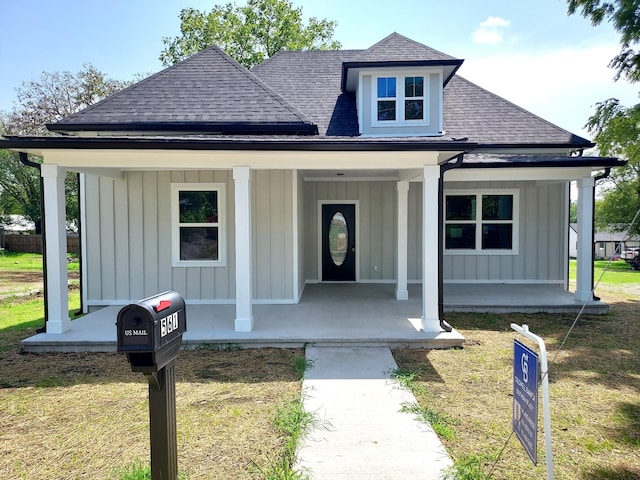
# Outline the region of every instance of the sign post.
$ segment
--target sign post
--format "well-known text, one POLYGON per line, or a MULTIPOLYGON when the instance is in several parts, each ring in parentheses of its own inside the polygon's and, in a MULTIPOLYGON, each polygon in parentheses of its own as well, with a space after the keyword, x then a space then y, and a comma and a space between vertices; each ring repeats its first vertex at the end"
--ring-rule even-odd
POLYGON ((511 324, 512 329, 537 343, 539 348, 540 364, 540 377, 538 373, 538 354, 519 341, 514 340, 514 368, 513 429, 535 465, 537 462, 537 429, 538 407, 538 385, 541 378, 546 453, 547 475, 548 480, 553 480, 553 468, 549 396, 548 369, 546 347, 542 338, 530 332, 527 324, 522 326, 511 324))

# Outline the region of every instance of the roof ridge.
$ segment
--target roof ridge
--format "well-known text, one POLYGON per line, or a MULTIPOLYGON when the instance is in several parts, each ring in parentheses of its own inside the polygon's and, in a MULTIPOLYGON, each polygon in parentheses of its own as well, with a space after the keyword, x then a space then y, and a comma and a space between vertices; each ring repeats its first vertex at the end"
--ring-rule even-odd
POLYGON ((457 58, 431 47, 427 45, 405 36, 399 33, 394 31, 376 43, 365 50, 366 51, 372 50, 375 47, 393 38, 399 38, 415 45, 432 51, 440 55, 453 59, 457 58))
POLYGON ((161 70, 113 94, 108 96, 93 104, 71 115, 51 124, 52 125, 65 125, 78 116, 91 111, 100 106, 107 101, 117 98, 150 82, 155 79, 171 72, 183 64, 212 51, 243 75, 264 92, 272 97, 279 104, 302 122, 309 124, 314 124, 306 115, 287 101, 258 77, 236 61, 225 52, 216 44, 199 51, 185 59, 161 70))
POLYGON ((69 123, 66 120, 71 120, 79 115, 93 110, 108 100, 119 97, 127 92, 147 83, 153 79, 167 73, 175 68, 179 65, 205 53, 210 47, 197 52, 186 58, 155 73, 116 92, 85 108, 78 111, 71 115, 52 123, 52 125, 69 123))
POLYGON ((304 123, 314 124, 303 112, 291 104, 266 83, 261 80, 258 76, 242 65, 216 45, 212 45, 211 49, 213 49, 218 53, 232 66, 242 74, 252 81, 266 93, 271 96, 280 103, 280 105, 286 109, 304 123))

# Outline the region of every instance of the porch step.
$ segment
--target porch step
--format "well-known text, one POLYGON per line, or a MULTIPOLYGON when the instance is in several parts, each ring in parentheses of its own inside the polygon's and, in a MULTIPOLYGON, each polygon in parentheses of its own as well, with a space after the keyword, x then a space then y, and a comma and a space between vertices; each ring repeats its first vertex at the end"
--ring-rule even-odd
POLYGON ((307 371, 303 384, 303 400, 305 411, 315 414, 316 422, 312 431, 308 432, 298 450, 298 468, 310 474, 311 480, 376 479, 430 480, 442 478, 443 470, 453 464, 437 436, 429 425, 417 421, 413 414, 401 412, 403 405, 415 403, 414 396, 389 377, 397 367, 388 347, 324 347, 314 346, 306 348, 306 357, 314 365, 307 371))

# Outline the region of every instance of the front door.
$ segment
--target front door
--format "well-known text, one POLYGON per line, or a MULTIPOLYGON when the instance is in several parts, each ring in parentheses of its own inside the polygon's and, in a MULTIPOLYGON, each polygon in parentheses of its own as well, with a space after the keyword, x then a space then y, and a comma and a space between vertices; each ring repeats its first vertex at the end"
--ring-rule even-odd
POLYGON ((355 204, 322 204, 322 281, 356 281, 356 273, 355 204))

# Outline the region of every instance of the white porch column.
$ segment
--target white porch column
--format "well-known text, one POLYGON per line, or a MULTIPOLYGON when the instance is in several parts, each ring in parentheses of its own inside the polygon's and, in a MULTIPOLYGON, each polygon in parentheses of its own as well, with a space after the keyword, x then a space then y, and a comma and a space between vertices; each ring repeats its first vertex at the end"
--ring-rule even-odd
POLYGON ((593 268, 593 213, 594 178, 590 177, 586 177, 577 181, 578 193, 577 216, 577 244, 576 287, 575 298, 580 301, 588 301, 592 300, 591 272, 593 268))
POLYGON ((71 322, 68 312, 68 276, 66 230, 66 212, 64 183, 66 171, 56 165, 50 164, 42 164, 41 170, 44 186, 44 196, 45 214, 44 225, 46 237, 46 260, 48 315, 46 326, 46 333, 60 334, 71 329, 71 322))
POLYGON ((235 184, 235 246, 236 268, 236 308, 235 331, 240 332, 250 332, 253 328, 252 303, 252 268, 251 227, 251 174, 250 167, 244 166, 233 167, 233 177, 235 184))
POLYGON ((409 181, 398 181, 397 186, 398 195, 397 208, 397 277, 396 300, 408 300, 407 276, 408 244, 408 201, 409 181))
POLYGON ((424 166, 423 191, 423 237, 422 250, 423 262, 422 266, 423 280, 423 303, 422 330, 426 332, 441 332, 439 314, 439 285, 438 262, 439 257, 438 244, 438 206, 440 166, 424 166))

